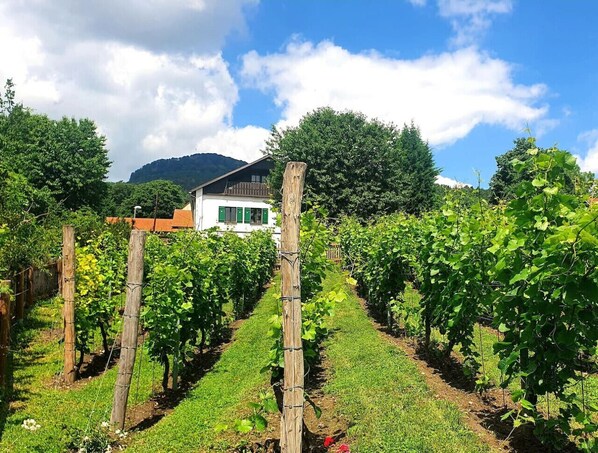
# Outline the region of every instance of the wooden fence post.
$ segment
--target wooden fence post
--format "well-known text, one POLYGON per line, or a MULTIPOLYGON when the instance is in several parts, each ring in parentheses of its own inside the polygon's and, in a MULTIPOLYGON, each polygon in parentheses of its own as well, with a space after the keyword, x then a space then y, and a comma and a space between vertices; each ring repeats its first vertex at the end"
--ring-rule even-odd
POLYGON ((28 276, 27 281, 28 279, 27 294, 27 306, 29 307, 33 306, 35 300, 35 296, 34 275, 34 268, 30 267, 27 272, 28 272, 28 276))
POLYGON ((144 250, 146 235, 145 231, 133 230, 130 237, 128 261, 128 270, 125 307, 123 318, 123 330, 121 342, 121 351, 119 363, 119 369, 115 385, 113 404, 110 422, 118 429, 124 429, 127 402, 135 363, 138 335, 139 315, 142 292, 144 261, 144 250))
POLYGON ((281 452, 286 453, 298 453, 302 451, 302 440, 304 393, 304 367, 301 332, 302 328, 301 311, 300 259, 299 251, 300 215, 305 175, 307 164, 300 162, 289 162, 286 167, 283 182, 282 213, 281 248, 282 300, 284 365, 283 398, 283 408, 281 422, 281 452))
POLYGON ((17 320, 21 320, 24 316, 25 306, 25 270, 22 270, 16 274, 16 293, 15 316, 17 320))
POLYGON ((75 305, 74 301, 75 289, 75 242, 74 227, 66 225, 63 228, 63 267, 62 296, 64 300, 63 314, 64 326, 64 369, 63 373, 65 382, 68 384, 74 383, 76 378, 75 355, 75 305))
POLYGON ((10 280, 0 280, 0 286, 6 290, 0 292, 0 385, 4 387, 8 384, 8 361, 10 342, 10 329, 11 325, 10 302, 10 296, 9 289, 11 284, 10 280))

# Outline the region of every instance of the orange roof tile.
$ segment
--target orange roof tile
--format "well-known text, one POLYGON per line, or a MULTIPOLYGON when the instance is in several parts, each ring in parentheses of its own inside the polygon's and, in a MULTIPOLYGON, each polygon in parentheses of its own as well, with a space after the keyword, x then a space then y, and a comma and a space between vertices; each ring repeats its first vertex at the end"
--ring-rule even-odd
POLYGON ((179 209, 175 209, 172 221, 172 228, 193 228, 194 224, 193 222, 192 211, 188 210, 179 209))
POLYGON ((133 228, 138 230, 162 232, 171 232, 186 228, 192 228, 193 226, 192 211, 176 210, 175 211, 173 219, 162 219, 144 218, 135 218, 133 223, 133 219, 129 217, 124 218, 114 217, 107 217, 106 222, 111 223, 115 223, 119 221, 123 221, 133 225, 133 228))

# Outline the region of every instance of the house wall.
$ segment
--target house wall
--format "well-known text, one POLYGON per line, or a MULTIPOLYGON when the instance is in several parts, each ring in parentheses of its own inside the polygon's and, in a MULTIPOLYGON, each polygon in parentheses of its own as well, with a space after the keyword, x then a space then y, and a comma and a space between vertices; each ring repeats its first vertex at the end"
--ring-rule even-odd
POLYGON ((276 216, 268 202, 262 199, 247 197, 224 196, 215 194, 202 194, 201 189, 196 192, 195 226, 197 230, 204 230, 209 228, 216 227, 223 231, 233 231, 241 235, 247 234, 254 230, 272 228, 276 238, 280 235, 280 228, 276 226, 276 216), (243 208, 264 208, 268 209, 268 223, 261 225, 253 225, 244 223, 228 224, 218 221, 219 206, 243 208))

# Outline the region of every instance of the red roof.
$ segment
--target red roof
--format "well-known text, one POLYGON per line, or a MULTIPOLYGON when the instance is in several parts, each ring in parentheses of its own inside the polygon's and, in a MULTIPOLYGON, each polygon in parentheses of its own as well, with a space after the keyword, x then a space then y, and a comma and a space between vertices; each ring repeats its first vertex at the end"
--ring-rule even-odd
POLYGON ((176 209, 172 219, 164 219, 142 218, 136 217, 133 222, 132 218, 107 217, 106 222, 111 223, 115 223, 119 221, 124 221, 133 225, 133 229, 148 231, 165 232, 170 232, 188 228, 193 228, 194 224, 193 225, 192 211, 188 210, 176 209))

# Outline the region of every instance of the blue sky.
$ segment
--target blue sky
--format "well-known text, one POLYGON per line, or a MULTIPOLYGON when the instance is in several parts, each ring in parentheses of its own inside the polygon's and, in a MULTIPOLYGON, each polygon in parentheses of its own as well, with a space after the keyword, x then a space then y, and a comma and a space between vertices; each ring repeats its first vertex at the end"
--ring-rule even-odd
POLYGON ((202 0, 140 1, 94 0, 84 4, 70 0, 38 0, 34 9, 13 1, 0 5, 0 78, 14 77, 19 98, 27 105, 52 116, 86 116, 94 119, 107 138, 113 162, 110 178, 127 180, 130 172, 151 160, 200 152, 217 152, 246 160, 258 158, 271 126, 293 127, 305 113, 321 106, 362 111, 367 115, 400 125, 413 119, 432 146, 444 178, 475 184, 478 170, 485 186, 495 170, 495 156, 509 149, 514 139, 530 128, 541 146, 557 145, 576 154, 583 169, 598 172, 598 27, 598 3, 590 0, 406 0, 348 1, 202 0))

